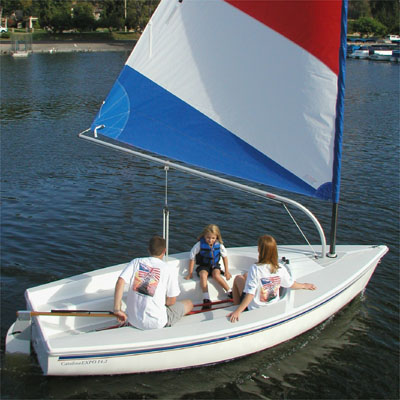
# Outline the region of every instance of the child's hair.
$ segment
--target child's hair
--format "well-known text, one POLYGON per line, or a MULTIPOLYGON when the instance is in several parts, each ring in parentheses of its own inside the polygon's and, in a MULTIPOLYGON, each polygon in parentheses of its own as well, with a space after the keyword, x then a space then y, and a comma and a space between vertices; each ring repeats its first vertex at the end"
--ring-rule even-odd
POLYGON ((160 256, 162 253, 166 248, 166 243, 165 239, 159 236, 154 236, 150 239, 149 243, 149 247, 148 249, 151 256, 160 256))
POLYGON ((223 244, 223 242, 219 227, 217 225, 213 224, 209 224, 204 228, 202 233, 198 238, 198 240, 200 240, 202 236, 203 237, 208 233, 210 233, 216 235, 217 239, 220 244, 223 244))
POLYGON ((268 235, 264 235, 258 238, 258 250, 259 254, 258 263, 261 264, 271 264, 271 273, 276 273, 279 267, 278 260, 278 254, 277 245, 275 240, 272 236, 268 235))

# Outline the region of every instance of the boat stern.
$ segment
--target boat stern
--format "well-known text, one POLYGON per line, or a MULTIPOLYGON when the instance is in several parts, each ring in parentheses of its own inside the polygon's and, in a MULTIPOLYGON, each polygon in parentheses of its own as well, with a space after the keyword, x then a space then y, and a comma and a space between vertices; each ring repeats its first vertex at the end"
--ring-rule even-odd
POLYGON ((29 355, 31 351, 31 317, 29 311, 19 311, 18 316, 16 321, 12 324, 7 332, 6 339, 6 354, 10 354, 17 353, 29 355))

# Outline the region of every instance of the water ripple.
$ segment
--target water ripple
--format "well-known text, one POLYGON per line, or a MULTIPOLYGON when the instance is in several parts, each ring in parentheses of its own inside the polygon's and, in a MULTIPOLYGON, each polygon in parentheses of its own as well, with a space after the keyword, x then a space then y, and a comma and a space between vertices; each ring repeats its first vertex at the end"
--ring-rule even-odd
MULTIPOLYGON (((2 57, 1 80, 1 186, 2 338, 15 317, 16 308, 24 307, 24 290, 29 287, 125 261, 145 253, 149 235, 162 232, 162 209, 164 202, 164 173, 162 168, 85 142, 77 138, 76 134, 89 126, 128 56, 124 53, 36 54, 18 63, 10 57, 2 57)), ((398 276, 399 244, 399 65, 350 61, 347 70, 341 194, 337 243, 383 243, 389 245, 390 251, 378 267, 365 293, 333 318, 302 336, 269 350, 226 364, 183 371, 131 376, 74 378, 74 385, 69 378, 43 378, 35 360, 19 367, 3 365, 2 395, 6 398, 328 398, 398 398, 399 281, 398 276), (379 370, 379 385, 376 377, 379 370)), ((170 253, 189 250, 204 226, 211 222, 219 224, 226 246, 254 245, 258 236, 266 231, 276 236, 278 243, 303 243, 303 239, 282 208, 240 192, 171 170, 169 174, 170 253)), ((294 199, 306 205, 317 215, 325 229, 329 232, 330 204, 295 195, 294 199)), ((313 243, 318 242, 318 236, 311 223, 295 213, 313 243)))

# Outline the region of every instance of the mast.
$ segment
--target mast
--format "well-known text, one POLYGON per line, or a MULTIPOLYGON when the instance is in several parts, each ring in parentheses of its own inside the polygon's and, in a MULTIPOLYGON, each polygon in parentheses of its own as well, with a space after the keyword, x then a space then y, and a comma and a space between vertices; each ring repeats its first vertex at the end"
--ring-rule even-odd
POLYGON ((343 0, 341 12, 341 45, 339 49, 339 64, 338 87, 338 91, 336 107, 335 130, 334 158, 333 171, 332 213, 331 220, 330 245, 330 249, 327 255, 329 257, 335 258, 337 255, 335 250, 336 246, 336 238, 340 184, 341 156, 343 129, 344 102, 345 84, 345 65, 347 49, 347 18, 348 4, 347 0, 343 0))
POLYGON ((333 258, 337 257, 336 250, 335 252, 336 244, 336 235, 337 227, 338 207, 338 203, 333 203, 332 208, 331 226, 330 239, 330 249, 328 254, 327 255, 328 257, 333 258))

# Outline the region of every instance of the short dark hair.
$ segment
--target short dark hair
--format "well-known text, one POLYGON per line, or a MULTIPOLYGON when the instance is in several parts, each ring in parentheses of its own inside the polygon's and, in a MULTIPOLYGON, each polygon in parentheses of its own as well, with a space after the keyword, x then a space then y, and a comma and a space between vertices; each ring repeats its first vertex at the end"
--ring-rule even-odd
POLYGON ((160 256, 162 253, 166 248, 166 243, 165 239, 159 236, 155 235, 150 239, 149 244, 149 248, 148 248, 150 255, 155 256, 160 256))

